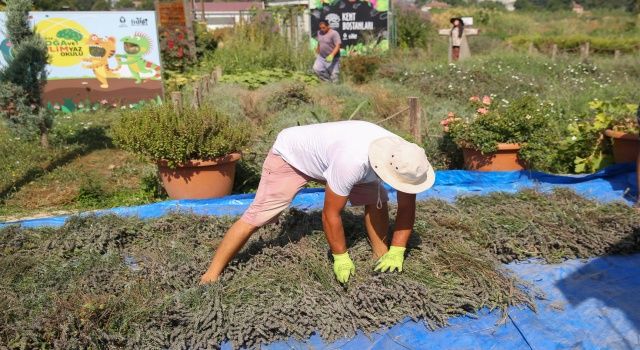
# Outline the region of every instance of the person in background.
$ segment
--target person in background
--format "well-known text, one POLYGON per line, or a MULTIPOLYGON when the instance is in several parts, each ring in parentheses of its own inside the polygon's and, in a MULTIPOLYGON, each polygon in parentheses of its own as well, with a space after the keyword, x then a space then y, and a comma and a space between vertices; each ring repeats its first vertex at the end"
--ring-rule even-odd
POLYGON ((449 21, 452 23, 453 27, 450 34, 451 55, 452 61, 458 61, 460 57, 460 49, 464 32, 464 22, 459 18, 453 18, 449 21))
POLYGON ((341 40, 338 32, 330 28, 328 22, 322 19, 319 23, 319 29, 317 37, 318 44, 316 47, 316 52, 317 56, 312 69, 321 80, 326 81, 337 82, 338 80, 340 64, 340 54, 341 40))

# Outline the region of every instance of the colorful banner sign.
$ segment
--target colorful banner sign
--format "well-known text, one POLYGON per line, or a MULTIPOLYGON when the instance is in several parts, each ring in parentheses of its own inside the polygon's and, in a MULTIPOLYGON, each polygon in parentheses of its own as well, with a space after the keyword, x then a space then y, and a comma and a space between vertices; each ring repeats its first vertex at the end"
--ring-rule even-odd
MULTIPOLYGON (((163 92, 159 51, 155 15, 154 11, 130 11, 128 12, 30 12, 30 19, 35 31, 43 37, 47 44, 49 52, 48 79, 44 91, 44 100, 53 104, 77 104, 82 102, 127 104, 161 97, 163 92)), ((12 47, 10 39, 6 37, 4 22, 4 13, 0 13, 0 67, 12 59, 12 47)))
POLYGON ((388 51, 389 45, 388 18, 389 0, 310 0, 310 7, 312 42, 313 48, 317 43, 316 38, 320 20, 326 20, 331 28, 339 32, 342 42, 341 55, 347 55, 355 53, 362 54, 374 51, 388 51))

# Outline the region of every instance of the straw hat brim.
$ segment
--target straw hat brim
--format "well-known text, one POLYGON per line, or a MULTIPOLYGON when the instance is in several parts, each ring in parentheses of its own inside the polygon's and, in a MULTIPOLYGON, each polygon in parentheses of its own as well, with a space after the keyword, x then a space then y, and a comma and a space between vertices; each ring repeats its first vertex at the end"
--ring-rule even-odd
POLYGON ((415 194, 425 191, 432 187, 435 181, 435 172, 429 163, 428 168, 427 175, 424 180, 417 183, 410 183, 398 177, 393 169, 388 160, 391 159, 394 147, 399 142, 408 142, 398 137, 386 137, 375 140, 371 143, 369 149, 369 160, 373 170, 381 179, 395 189, 404 193, 415 194))

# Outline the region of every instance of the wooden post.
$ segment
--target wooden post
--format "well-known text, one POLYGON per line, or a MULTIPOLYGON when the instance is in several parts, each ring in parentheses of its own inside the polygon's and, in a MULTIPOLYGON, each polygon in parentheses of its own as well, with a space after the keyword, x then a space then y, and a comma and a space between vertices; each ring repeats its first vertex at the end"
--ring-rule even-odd
POLYGON ((205 8, 205 0, 201 0, 201 22, 206 26, 205 8))
POLYGON ((215 70, 211 72, 210 73, 208 77, 209 80, 211 85, 215 85, 217 82, 216 74, 215 70))
POLYGON ((535 52, 535 47, 533 42, 532 41, 529 45, 528 52, 529 55, 533 55, 535 52))
POLYGON ((199 86, 199 84, 193 84, 193 94, 191 103, 193 108, 197 110, 200 106, 201 98, 201 92, 199 86))
POLYGON ((215 78, 216 82, 219 82, 222 77, 223 72, 222 71, 222 67, 218 66, 216 66, 215 69, 215 78))
POLYGON ((620 59, 621 55, 621 50, 616 49, 614 52, 614 60, 616 60, 620 59))
POLYGON ((551 57, 552 61, 555 61, 557 57, 558 51, 558 46, 557 44, 553 44, 552 47, 552 53, 551 57))
POLYGON ((182 96, 181 92, 177 91, 173 91, 175 92, 171 92, 171 100, 175 110, 177 111, 175 112, 180 112, 182 109, 182 96))
POLYGON ((585 42, 582 46, 581 44, 581 59, 584 60, 589 58, 590 47, 590 43, 589 42, 585 42))
POLYGON ((422 143, 421 130, 421 122, 420 113, 421 115, 419 101, 417 97, 408 97, 409 111, 409 120, 410 132, 414 139, 415 143, 420 144, 422 143))

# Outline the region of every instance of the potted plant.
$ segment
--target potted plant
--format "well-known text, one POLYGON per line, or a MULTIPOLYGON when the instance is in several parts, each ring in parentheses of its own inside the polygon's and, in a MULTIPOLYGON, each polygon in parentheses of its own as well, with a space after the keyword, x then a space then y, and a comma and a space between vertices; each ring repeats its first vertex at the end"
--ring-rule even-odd
POLYGON ((175 199, 188 199, 221 197, 230 194, 233 186, 236 162, 242 157, 240 151, 248 142, 248 128, 244 123, 233 120, 207 105, 197 109, 186 107, 178 111, 170 104, 146 106, 136 110, 126 110, 113 127, 114 140, 121 148, 141 155, 157 163, 160 177, 169 196, 175 199))
POLYGON ((638 139, 638 127, 635 115, 638 105, 626 103, 622 100, 617 98, 609 101, 604 101, 596 99, 589 102, 589 114, 578 118, 567 127, 568 135, 561 145, 561 149, 574 164, 574 172, 579 173, 588 173, 595 172, 615 162, 619 163, 636 162, 640 143, 638 139))
POLYGON ((524 96, 510 103, 504 99, 501 105, 496 105, 490 96, 479 97, 474 96, 469 99, 474 112, 470 118, 462 118, 451 112, 441 123, 444 127, 446 137, 450 137, 463 151, 465 168, 470 170, 489 171, 508 171, 521 170, 527 167, 536 167, 544 170, 552 161, 548 148, 555 142, 551 126, 553 111, 550 104, 541 102, 532 96, 524 96))
POLYGON ((640 139, 639 135, 640 131, 638 124, 636 113, 638 109, 638 105, 612 102, 605 102, 596 100, 592 102, 591 108, 598 112, 596 116, 597 121, 608 125, 604 133, 607 137, 611 138, 613 149, 613 155, 615 163, 631 163, 636 162, 640 151, 640 139))

